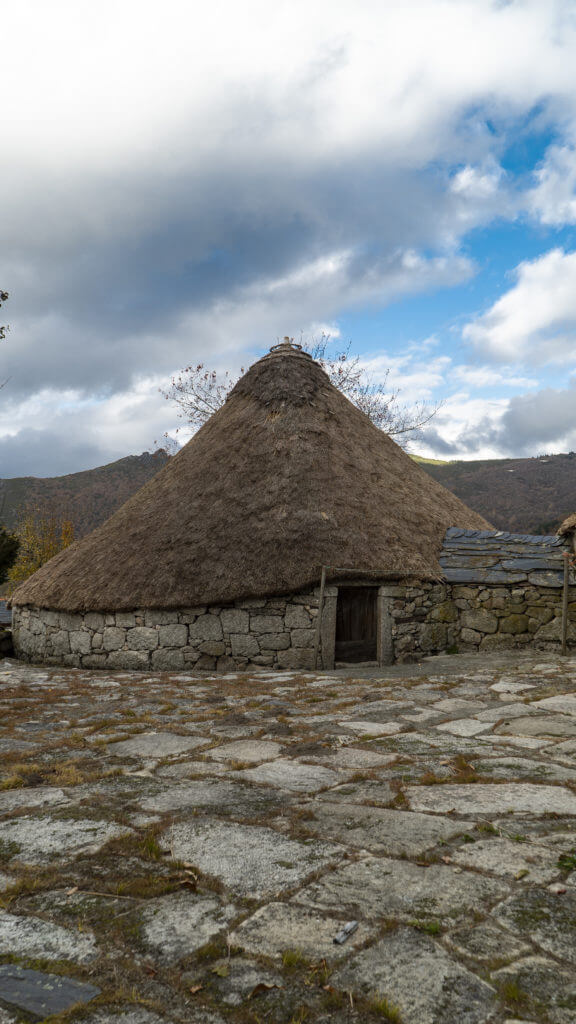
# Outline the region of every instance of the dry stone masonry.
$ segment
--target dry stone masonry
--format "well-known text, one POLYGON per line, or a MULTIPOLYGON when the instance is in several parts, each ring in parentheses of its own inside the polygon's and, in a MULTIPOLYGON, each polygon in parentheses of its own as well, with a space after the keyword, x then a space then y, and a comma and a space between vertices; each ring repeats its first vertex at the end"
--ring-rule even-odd
MULTIPOLYGON (((561 642, 562 610, 562 591, 550 587, 522 586, 505 587, 476 585, 423 585, 411 587, 400 585, 383 588, 388 600, 391 619, 395 660, 404 661, 439 652, 461 653, 530 647, 542 650, 559 650, 561 642)), ((576 648, 576 586, 571 586, 569 592, 568 647, 576 648)))
MULTIPOLYGON (((570 547, 566 537, 517 535, 495 531, 475 531, 452 528, 447 531, 439 561, 444 579, 443 584, 399 585, 382 588, 381 592, 386 598, 391 619, 394 654, 396 659, 403 660, 439 652, 483 652, 527 647, 556 650, 561 644, 562 617, 563 557, 570 547)), ((568 646, 576 646, 576 586, 573 582, 569 589, 568 616, 568 646)))
POLYGON ((312 668, 318 599, 312 592, 287 598, 253 599, 237 602, 229 607, 203 606, 178 610, 138 610, 131 612, 73 614, 37 608, 17 607, 14 611, 13 636, 17 655, 24 661, 88 668, 171 671, 188 669, 225 671, 250 664, 273 668, 312 668))

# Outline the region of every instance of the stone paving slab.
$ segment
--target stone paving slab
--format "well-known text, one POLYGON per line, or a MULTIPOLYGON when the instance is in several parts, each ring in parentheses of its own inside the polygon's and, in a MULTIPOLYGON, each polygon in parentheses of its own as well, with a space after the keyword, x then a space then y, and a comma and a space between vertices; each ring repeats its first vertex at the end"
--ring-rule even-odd
POLYGON ((553 813, 576 815, 576 794, 559 786, 538 785, 526 783, 517 784, 486 784, 407 787, 406 796, 412 808, 421 811, 430 811, 436 814, 445 813, 497 815, 510 812, 518 813, 527 812, 538 815, 553 813))
POLYGON ((130 830, 120 825, 87 819, 62 821, 49 818, 34 819, 26 817, 3 822, 1 830, 0 843, 8 853, 10 861, 14 860, 26 864, 41 864, 60 859, 63 856, 73 856, 81 852, 93 852, 102 848, 109 840, 129 834, 130 830))
POLYGON ((69 930, 35 917, 24 917, 0 911, 0 956, 15 955, 36 958, 69 960, 79 964, 92 962, 99 953, 93 937, 85 933, 74 933, 69 930))
POLYGON ((305 792, 310 793, 336 785, 346 779, 349 775, 318 765, 312 765, 286 759, 279 759, 272 762, 268 762, 254 768, 234 772, 234 777, 247 782, 263 783, 269 785, 296 792, 305 792))
POLYGON ((518 842, 497 838, 491 838, 463 846, 452 854, 452 859, 456 864, 502 876, 506 876, 529 883, 543 884, 551 881, 559 875, 558 860, 558 853, 541 845, 527 842, 518 842))
POLYGON ((134 737, 111 745, 109 752, 116 756, 127 756, 137 758, 150 758, 160 760, 169 757, 177 756, 207 745, 207 741, 204 737, 179 735, 169 733, 152 732, 148 733, 141 733, 134 737))
POLYGON ((568 889, 565 893, 557 894, 541 889, 529 889, 525 892, 515 894, 496 908, 494 915, 497 920, 512 931, 521 934, 529 930, 532 938, 543 950, 571 964, 576 964, 576 890, 568 889))
POLYGON ((473 827, 473 822, 463 821, 453 822, 437 817, 403 811, 360 805, 353 803, 332 803, 327 800, 316 803, 313 808, 314 818, 306 822, 307 827, 321 837, 325 836, 357 849, 397 856, 419 856, 441 843, 473 827))
POLYGON ((376 769, 386 767, 397 760, 397 755, 379 753, 372 750, 359 749, 354 747, 343 747, 334 752, 321 756, 311 757, 310 760, 338 770, 352 770, 361 771, 367 769, 376 769))
POLYGON ((220 761, 243 762, 254 764, 275 759, 280 755, 282 748, 281 744, 272 741, 254 740, 240 740, 225 745, 207 750, 205 755, 212 759, 220 761))
POLYGON ((215 821, 198 821, 176 824, 165 835, 165 841, 170 847, 173 857, 193 864, 202 872, 218 879, 235 894, 257 899, 267 896, 273 896, 300 883, 312 873, 322 867, 341 859, 343 852, 340 847, 324 842, 292 840, 273 830, 262 827, 215 821))
MULTIPOLYGON (((165 788, 156 795, 145 798, 141 803, 141 808, 145 811, 163 813, 174 811, 185 814, 195 813, 203 809, 218 809, 219 814, 245 814, 251 816, 263 813, 267 814, 286 805, 289 794, 261 786, 252 786, 228 781, 228 779, 213 779, 207 778, 173 785, 165 788)), ((243 776, 243 772, 234 772, 234 777, 243 776)))
POLYGON ((257 911, 230 935, 231 941, 247 952, 266 955, 279 960, 285 951, 296 951, 309 959, 331 962, 342 959, 368 939, 375 938, 377 931, 369 924, 362 924, 344 945, 335 944, 334 939, 348 921, 344 916, 330 917, 311 909, 280 903, 271 903, 257 911))
POLYGON ((142 936, 147 946, 153 950, 160 962, 170 964, 176 963, 203 946, 223 929, 231 918, 237 915, 237 911, 233 904, 222 904, 215 898, 201 898, 189 893, 175 893, 152 900, 142 913, 142 936))
MULTIPOLYGON (((502 1024, 513 1017, 538 1024, 576 1024, 574 985, 576 900, 576 661, 532 652, 425 658, 421 664, 309 673, 240 672, 202 678, 184 673, 107 673, 40 668, 7 660, 0 664, 0 958, 18 960, 1 968, 35 972, 70 996, 67 982, 91 985, 102 993, 96 1004, 69 1011, 68 1024, 243 1024, 258 1019, 272 1024, 367 1024, 376 1017, 363 1000, 376 995, 403 1024, 502 1024), (360 923, 344 946, 334 946, 332 930, 353 919, 360 923)), ((20 1024, 34 1016, 6 1000, 0 989, 0 1024, 20 1024)), ((28 996, 35 997, 34 973, 25 979, 28 996)))
POLYGON ((319 908, 344 909, 352 916, 369 920, 388 919, 411 921, 415 919, 437 918, 443 921, 448 917, 457 918, 500 901, 507 891, 501 884, 478 874, 460 872, 452 866, 415 864, 408 861, 379 858, 349 865, 330 873, 303 889, 294 897, 294 901, 319 908))
POLYGON ((16 789, 0 793, 0 816, 14 812, 34 807, 63 805, 69 802, 69 798, 61 789, 48 787, 28 788, 22 789, 16 789))
POLYGON ((411 929, 400 929, 383 938, 379 943, 356 956, 333 977, 333 983, 346 990, 360 991, 373 997, 384 996, 397 1008, 403 1024, 481 1024, 489 1020, 494 1009, 496 998, 495 990, 454 960, 436 943, 411 929))
POLYGON ((491 920, 487 920, 475 926, 464 927, 453 932, 447 937, 447 946, 457 953, 482 963, 494 964, 510 962, 531 953, 531 946, 519 939, 507 930, 494 924, 491 920))

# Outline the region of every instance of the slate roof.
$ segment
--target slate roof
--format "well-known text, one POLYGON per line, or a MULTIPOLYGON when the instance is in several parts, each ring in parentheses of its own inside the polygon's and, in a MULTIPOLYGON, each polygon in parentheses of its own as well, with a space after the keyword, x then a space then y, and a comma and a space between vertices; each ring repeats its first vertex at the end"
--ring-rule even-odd
POLYGON ((12 612, 6 608, 6 602, 0 599, 0 624, 6 624, 10 625, 12 620, 12 612))
POLYGON ((444 579, 451 583, 517 584, 528 583, 536 586, 561 587, 563 583, 563 552, 571 550, 567 538, 553 535, 529 535, 492 531, 468 530, 454 527, 447 530, 439 559, 444 579))

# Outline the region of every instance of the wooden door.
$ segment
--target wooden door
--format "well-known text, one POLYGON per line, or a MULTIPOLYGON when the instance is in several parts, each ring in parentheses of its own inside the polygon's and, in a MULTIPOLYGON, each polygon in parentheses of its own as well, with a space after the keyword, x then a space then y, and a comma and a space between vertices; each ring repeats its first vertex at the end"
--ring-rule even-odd
POLYGON ((377 655, 377 595, 378 591, 376 587, 339 587, 337 599, 335 661, 348 662, 357 662, 376 661, 377 655))

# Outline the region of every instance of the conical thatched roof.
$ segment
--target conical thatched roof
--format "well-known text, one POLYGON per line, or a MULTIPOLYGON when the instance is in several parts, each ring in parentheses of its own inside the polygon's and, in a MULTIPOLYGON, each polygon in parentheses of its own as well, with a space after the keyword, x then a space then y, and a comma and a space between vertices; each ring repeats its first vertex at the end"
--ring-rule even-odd
POLYGON ((102 526, 52 559, 14 593, 13 603, 71 611, 108 611, 141 608, 170 608, 230 602, 240 598, 296 592, 318 582, 322 564, 430 579, 442 575, 437 559, 447 527, 490 528, 486 521, 431 478, 331 384, 323 369, 306 354, 284 344, 253 365, 235 387, 226 402, 178 454, 102 526))

